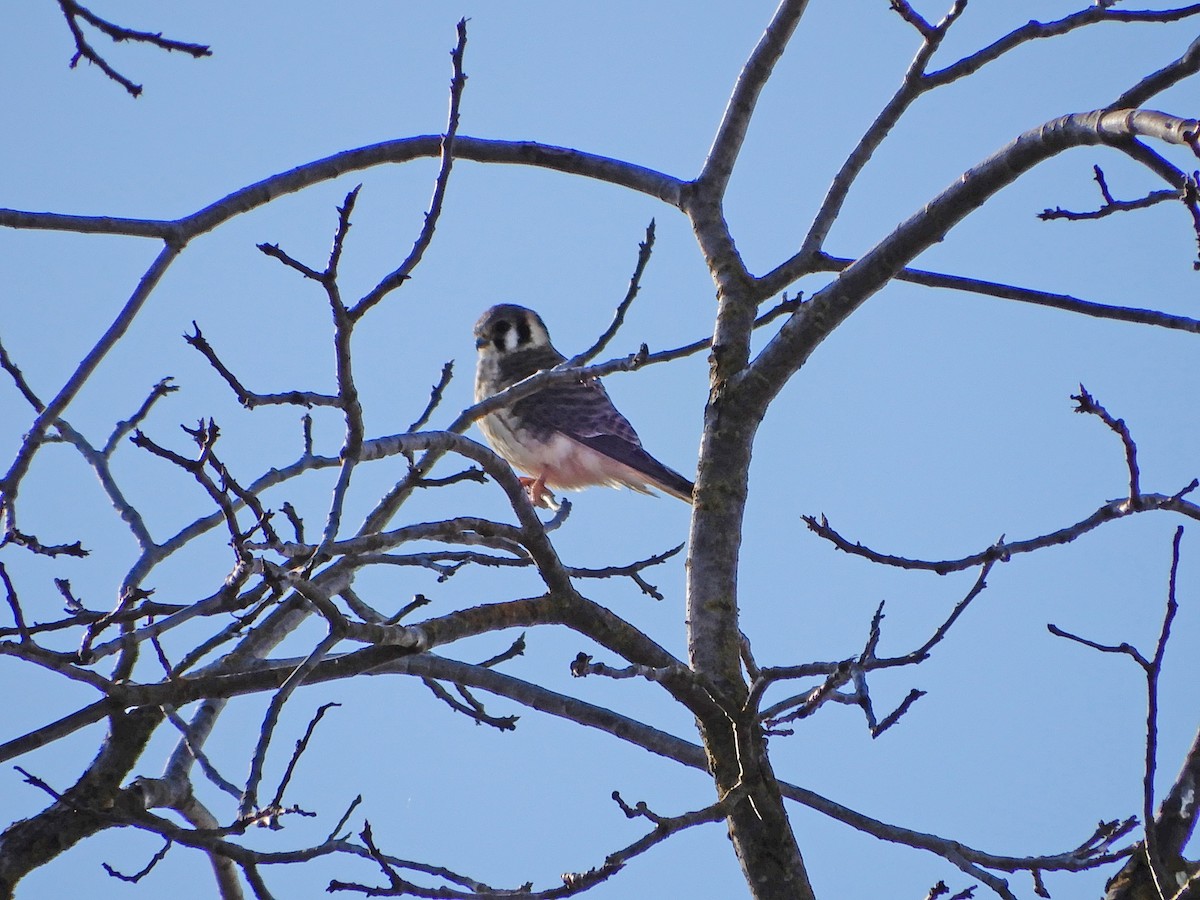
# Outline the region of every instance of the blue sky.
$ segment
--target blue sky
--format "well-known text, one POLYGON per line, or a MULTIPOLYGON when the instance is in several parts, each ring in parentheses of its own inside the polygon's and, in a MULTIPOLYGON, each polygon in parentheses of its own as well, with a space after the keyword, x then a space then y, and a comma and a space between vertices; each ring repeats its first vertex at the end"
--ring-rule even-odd
MULTIPOLYGON (((266 176, 350 147, 443 129, 455 21, 470 18, 462 134, 574 146, 689 178, 699 169, 739 69, 772 13, 772 3, 338 3, 107 3, 95 11, 120 23, 213 45, 205 61, 96 40, 114 65, 146 88, 136 102, 94 69, 69 70, 70 34, 49 0, 0 8, 0 61, 8 134, 0 144, 0 207, 96 215, 180 217, 266 176)), ((947 559, 1077 522, 1127 488, 1120 442, 1097 421, 1070 411, 1080 381, 1134 430, 1146 489, 1171 494, 1198 474, 1194 337, 996 300, 895 284, 874 297, 822 346, 773 406, 756 442, 740 582, 743 625, 761 665, 835 659, 859 652, 876 604, 887 601, 882 650, 897 654, 920 644, 975 579, 885 570, 836 552, 807 531, 799 516, 823 513, 848 536, 889 553, 947 559)), ((777 774, 872 816, 999 853, 1031 855, 1075 848, 1100 820, 1139 814, 1144 690, 1137 667, 1049 636, 1047 621, 1103 642, 1153 647, 1165 600, 1174 519, 1157 513, 1110 525, 1071 544, 997 566, 985 592, 929 663, 876 678, 875 701, 885 710, 915 687, 929 692, 897 727, 873 742, 855 710, 830 707, 771 745, 777 774)), ((337 698, 298 774, 290 799, 321 814, 246 841, 279 850, 319 842, 358 792, 381 847, 501 886, 552 886, 559 872, 585 870, 642 833, 608 799, 614 788, 665 816, 710 804, 711 782, 603 735, 525 711, 516 733, 497 734, 450 713, 420 685, 389 677, 299 691, 285 712, 267 774, 271 783, 317 705, 337 698)), ((371 437, 399 432, 419 413, 446 359, 458 367, 432 427, 446 426, 471 399, 472 323, 493 302, 536 307, 564 354, 590 346, 623 295, 647 222, 657 220, 657 243, 639 297, 610 353, 669 348, 711 334, 714 290, 685 218, 647 197, 541 170, 459 163, 435 240, 414 278, 376 310, 355 340, 357 375, 371 437)), ((178 425, 215 417, 225 461, 248 478, 300 452, 298 411, 244 411, 181 336, 194 321, 254 390, 333 388, 328 307, 319 291, 254 248, 265 240, 314 265, 323 262, 345 192, 363 182, 342 269, 344 292, 361 294, 402 259, 419 230, 436 163, 370 170, 278 200, 197 240, 173 267, 132 329, 65 417, 99 440, 166 374, 181 385, 144 426, 157 441, 185 447, 178 425)), ((864 251, 974 163, 1049 117, 1097 108, 1186 49, 1196 25, 1107 26, 1021 48, 977 75, 920 100, 865 171, 826 249, 848 257, 864 251)), ((838 165, 897 85, 918 40, 883 1, 813 2, 763 98, 731 186, 727 216, 749 268, 764 273, 795 250, 838 165)), ((1176 204, 1079 225, 1036 220, 1043 207, 1095 208, 1094 162, 1121 198, 1161 187, 1115 152, 1094 148, 1058 157, 1005 191, 916 262, 923 267, 1192 316, 1196 307, 1195 238, 1176 204)), ((139 239, 6 230, 0 234, 4 343, 42 397, 52 396, 111 320, 159 248, 139 239)), ((91 608, 107 609, 136 549, 77 456, 56 446, 41 453, 21 494, 21 526, 47 540, 81 540, 95 552, 82 562, 5 556, 32 621, 60 614, 52 577, 67 577, 91 608)), ((794 804, 789 809, 819 897, 922 897, 939 878, 959 890, 972 881, 935 856, 877 842, 794 804)), ((598 489, 582 494, 554 542, 569 565, 598 566, 639 559, 685 540, 688 510, 678 502, 598 489)), ((178 847, 139 887, 109 879, 100 862, 135 872, 158 847, 157 837, 120 832, 84 844, 26 880, 17 896, 37 898, 85 885, 91 897, 213 896, 207 863, 178 847)), ((693 471, 708 383, 701 356, 606 380, 610 393, 655 455, 686 474, 693 471)), ((671 840, 589 896, 743 897, 746 891, 721 825, 671 840)), ((506 670, 693 738, 692 722, 652 684, 570 678, 566 666, 586 640, 543 628, 506 670)), ((1180 571, 1180 611, 1164 671, 1160 790, 1166 790, 1194 733, 1199 547, 1189 525, 1180 571)), ((364 574, 357 589, 387 611, 424 592, 440 611, 536 593, 532 574, 465 570, 443 585, 426 571, 364 574)), ((160 538, 208 509, 194 483, 131 447, 119 454, 116 472, 160 538)), ((584 591, 685 655, 680 557, 648 575, 667 597, 656 604, 627 582, 589 582, 584 591)), ((95 699, 1 657, 8 738, 95 699)), ((1062 16, 1080 3, 975 0, 936 60, 947 64, 1029 19, 1062 16)), ((230 558, 219 538, 163 565, 148 582, 167 603, 204 597, 230 558)), ((208 749, 231 780, 244 779, 266 698, 233 703, 208 749)), ((503 497, 491 484, 430 493, 405 510, 411 521, 467 513, 506 517, 503 497)), ((329 878, 377 881, 369 866, 342 859, 265 875, 278 897, 320 896, 329 878)), ((98 729, 15 761, 61 788, 93 757, 98 729)), ((12 387, 0 384, 0 457, 13 454, 30 418, 12 387)), ((45 800, 10 768, 0 770, 0 807, 16 818, 40 810, 45 800)), ((402 473, 395 460, 360 468, 349 521, 402 473)), ((294 502, 313 524, 328 506, 329 477, 267 497, 294 502)), ((1096 897, 1108 872, 1046 878, 1054 898, 1096 897)), ((457 659, 486 659, 516 636, 499 634, 453 648, 457 659)), ((335 454, 343 427, 333 413, 315 413, 318 447, 335 454)), ((1156 108, 1195 115, 1194 83, 1157 97, 1156 108)), ((154 776, 173 746, 164 731, 137 770, 154 776)), ((522 713, 496 698, 491 713, 522 713)), ((283 649, 303 653, 306 631, 283 649)))

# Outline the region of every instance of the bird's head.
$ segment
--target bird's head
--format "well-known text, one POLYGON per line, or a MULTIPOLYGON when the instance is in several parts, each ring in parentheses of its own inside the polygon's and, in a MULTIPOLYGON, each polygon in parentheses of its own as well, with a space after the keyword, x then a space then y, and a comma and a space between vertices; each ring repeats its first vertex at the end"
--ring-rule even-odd
POLYGON ((539 350, 551 347, 550 340, 546 327, 538 314, 527 308, 512 304, 501 304, 492 307, 485 312, 476 323, 474 330, 477 348, 482 356, 505 356, 528 350, 539 350))

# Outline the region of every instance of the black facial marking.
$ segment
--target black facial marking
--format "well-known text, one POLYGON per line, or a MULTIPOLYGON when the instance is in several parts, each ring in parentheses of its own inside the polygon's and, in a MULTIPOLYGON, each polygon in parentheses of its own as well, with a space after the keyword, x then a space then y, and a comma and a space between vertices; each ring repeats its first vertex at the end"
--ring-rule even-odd
POLYGON ((521 317, 517 324, 518 346, 522 346, 530 343, 532 335, 530 325, 527 318, 521 317))
POLYGON ((511 323, 506 320, 502 319, 495 323, 493 330, 493 343, 497 350, 503 352, 505 349, 505 336, 511 327, 511 323))

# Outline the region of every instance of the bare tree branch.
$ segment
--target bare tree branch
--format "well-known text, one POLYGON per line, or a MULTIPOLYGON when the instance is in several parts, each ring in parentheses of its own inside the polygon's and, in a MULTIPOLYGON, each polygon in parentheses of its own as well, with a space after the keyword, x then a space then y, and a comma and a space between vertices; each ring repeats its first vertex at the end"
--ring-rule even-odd
POLYGON ((45 433, 60 416, 108 352, 125 333, 165 271, 183 248, 167 244, 143 276, 136 288, 109 328, 84 358, 63 387, 41 412, 27 433, 9 469, 0 481, 0 518, 6 539, 15 531, 15 502, 20 482, 27 471, 34 454, 45 438, 45 433))
POLYGON ((164 38, 161 33, 137 31, 120 26, 101 18, 75 0, 57 0, 75 42, 76 52, 70 62, 71 68, 75 68, 80 60, 85 60, 101 69, 107 77, 121 85, 134 99, 141 94, 142 86, 134 83, 114 69, 87 41, 80 24, 81 19, 117 43, 128 41, 148 44, 165 50, 182 52, 196 58, 200 58, 212 55, 208 46, 164 38))
POLYGON ((467 36, 465 18, 459 20, 457 27, 458 41, 451 55, 454 70, 451 85, 449 117, 440 152, 441 162, 428 212, 425 215, 424 225, 411 251, 400 267, 389 274, 353 307, 348 309, 350 322, 358 321, 387 294, 402 284, 420 262, 432 239, 443 205, 446 189, 456 150, 455 142, 459 123, 459 110, 466 79, 462 66, 467 36))
MULTIPOLYGON (((884 603, 848 652, 759 661, 789 645, 760 641, 763 609, 742 621, 750 470, 758 426, 785 387, 847 316, 896 279, 1187 333, 1200 332, 1200 319, 914 268, 913 262, 1007 185, 1065 149, 1106 145, 1142 165, 1164 188, 1119 201, 1097 166, 1100 208, 1048 217, 1097 218, 1179 200, 1200 242, 1200 189, 1178 157, 1200 156, 1200 121, 1132 108, 1200 71, 1199 40, 1173 61, 1143 62, 1115 107, 1059 117, 1027 132, 979 164, 854 260, 827 253, 829 235, 847 225, 848 193, 918 99, 1036 42, 1104 23, 1183 23, 1200 13, 1200 5, 1125 11, 1104 0, 1051 22, 1029 22, 935 70, 952 28, 957 47, 975 46, 965 0, 947 0, 939 20, 908 0, 877 4, 875 15, 916 49, 892 94, 840 163, 796 253, 758 277, 738 249, 752 244, 726 199, 759 103, 805 15, 807 0, 782 0, 739 75, 695 181, 571 148, 459 135, 466 21, 458 22, 446 131, 347 150, 267 177, 178 218, 129 218, 0 209, 0 227, 152 238, 164 244, 106 331, 41 400, 43 374, 14 346, 30 378, 0 344, 0 363, 21 411, 11 430, 12 461, 0 482, 0 549, 15 543, 0 571, 10 621, 0 628, 0 657, 94 695, 0 745, 0 760, 45 750, 94 726, 100 750, 65 790, 24 760, 27 785, 46 794, 46 807, 0 832, 0 896, 64 850, 107 829, 137 829, 161 837, 164 846, 138 872, 107 866, 112 877, 135 882, 162 864, 170 846, 208 857, 220 897, 271 897, 266 867, 326 857, 374 864, 383 879, 374 886, 335 879, 329 889, 436 897, 574 896, 613 877, 628 862, 694 825, 722 821, 753 896, 816 898, 788 800, 877 839, 936 854, 972 881, 955 899, 984 888, 1015 899, 1014 872, 1045 897, 1044 872, 1078 872, 1124 864, 1110 897, 1150 887, 1154 896, 1181 900, 1199 876, 1181 854, 1194 828, 1200 736, 1154 817, 1164 654, 1178 605, 1181 534, 1174 543, 1166 612, 1152 658, 1129 643, 1105 644, 1050 625, 1051 632, 1096 651, 1130 656, 1148 681, 1141 845, 1127 846, 1135 819, 1104 821, 1073 850, 1037 855, 1002 855, 867 816, 775 775, 773 750, 780 737, 818 727, 839 704, 858 708, 871 737, 922 723, 908 713, 936 684, 880 682, 945 650, 998 562, 1072 540, 1110 521, 1157 509, 1200 520, 1195 481, 1174 494, 1148 493, 1131 430, 1080 387, 1077 410, 1096 416, 1122 440, 1128 482, 1124 496, 1055 531, 945 560, 907 559, 858 545, 811 515, 802 521, 837 548, 877 564, 942 573, 979 568, 916 636, 884 654, 884 603), (717 293, 710 335, 653 354, 649 348, 595 365, 637 296, 656 236, 652 219, 624 297, 593 347, 425 430, 450 394, 452 364, 446 363, 412 425, 398 435, 373 432, 357 323, 407 280, 450 221, 441 219, 451 169, 458 160, 537 167, 638 193, 683 212, 717 293), (323 705, 309 722, 269 803, 259 800, 283 709, 300 687, 368 676, 418 678, 433 693, 432 714, 512 730, 529 709, 613 737, 658 763, 694 769, 707 796, 675 805, 691 812, 664 814, 657 799, 613 801, 645 831, 635 840, 609 840, 594 869, 567 873, 559 886, 494 888, 469 874, 384 853, 367 824, 357 839, 347 830, 360 801, 338 800, 328 837, 306 846, 263 851, 247 830, 317 814, 283 798, 296 793, 323 705), (348 303, 352 218, 362 184, 343 194, 327 258, 314 264, 270 242, 258 249, 320 287, 328 305, 335 390, 258 393, 246 387, 264 376, 218 354, 198 328, 185 338, 245 408, 286 405, 335 409, 344 432, 327 453, 325 413, 301 417, 299 453, 274 462, 289 429, 248 457, 232 457, 211 412, 192 411, 184 449, 158 437, 158 401, 176 388, 169 378, 102 417, 100 437, 73 426, 113 406, 77 409, 103 387, 101 364, 144 315, 150 295, 191 240, 294 192, 355 172, 427 158, 438 160, 431 198, 408 256, 387 262, 348 303), (594 578, 628 578, 646 596, 663 599, 646 572, 682 551, 633 553, 634 562, 584 567, 567 564, 556 546, 571 506, 542 522, 508 462, 463 434, 480 418, 556 384, 641 368, 707 351, 707 390, 680 634, 658 637, 663 607, 648 608, 628 589, 622 615, 584 595, 594 578), (83 545, 47 535, 38 492, 69 498, 75 487, 41 466, 60 447, 82 459, 136 547, 124 559, 107 547, 82 568, 83 545), (590 703, 513 675, 547 632, 571 649, 557 663, 561 675, 594 676, 590 703), (241 786, 223 777, 226 705, 251 694, 267 707, 259 730, 233 764, 245 767, 241 786), (151 461, 129 450, 125 439, 171 465, 155 466, 203 506, 203 515, 159 497, 149 479, 126 491, 127 468, 151 461), (619 705, 643 694, 671 701, 697 739, 688 740, 619 705), (438 489, 481 481, 502 511, 481 516, 459 506, 485 489, 438 489), (158 778, 144 772, 162 733, 175 744, 158 778), (795 280, 815 275, 826 285, 802 302, 795 280), (523 587, 504 590, 501 570, 525 568, 523 587), (111 583, 89 576, 119 559, 111 583)), ((141 90, 95 52, 84 30, 202 56, 208 49, 114 26, 73 0, 58 0, 79 52, 132 93, 141 90)), ((679 300, 681 333, 704 331, 703 306, 679 300)), ((790 600, 812 593, 782 560, 790 600)), ((55 513, 49 522, 76 527, 74 515, 55 513)), ((939 881, 929 897, 946 898, 952 890, 939 881)))
POLYGON ((794 32, 807 6, 807 0, 782 0, 759 42, 743 67, 733 91, 716 135, 697 181, 705 184, 705 190, 718 198, 723 195, 743 143, 759 96, 794 32))
POLYGON ((602 352, 623 324, 626 313, 639 292, 641 279, 652 252, 655 238, 655 223, 653 218, 647 227, 644 240, 639 243, 639 253, 626 295, 616 309, 612 323, 591 347, 566 361, 558 368, 576 368, 587 364, 602 352))

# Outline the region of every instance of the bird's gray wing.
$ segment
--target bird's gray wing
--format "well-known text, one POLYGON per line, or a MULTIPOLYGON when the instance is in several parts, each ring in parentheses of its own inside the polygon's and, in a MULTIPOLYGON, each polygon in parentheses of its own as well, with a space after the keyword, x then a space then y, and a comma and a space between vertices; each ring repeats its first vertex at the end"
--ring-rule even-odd
POLYGON ((605 390, 598 380, 552 386, 515 405, 526 424, 542 430, 559 432, 588 447, 647 476, 649 480, 664 490, 689 502, 693 491, 692 482, 660 462, 644 449, 634 428, 612 404, 605 390))
POLYGON ((526 425, 548 432, 560 432, 585 444, 590 437, 609 436, 636 448, 641 448, 640 439, 630 423, 616 410, 600 382, 593 379, 585 382, 572 382, 550 386, 514 404, 513 409, 526 425))

